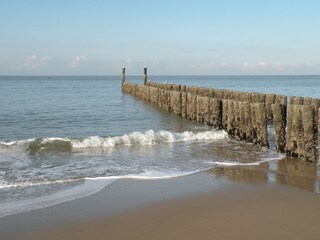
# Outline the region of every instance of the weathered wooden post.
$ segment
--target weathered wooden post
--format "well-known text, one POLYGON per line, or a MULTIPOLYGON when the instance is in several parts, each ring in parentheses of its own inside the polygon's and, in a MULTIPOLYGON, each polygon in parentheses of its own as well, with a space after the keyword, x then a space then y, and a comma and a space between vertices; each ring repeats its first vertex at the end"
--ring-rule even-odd
POLYGON ((159 94, 158 92, 159 97, 158 95, 159 102, 158 100, 158 106, 161 108, 165 108, 163 107, 164 105, 163 100, 164 96, 163 98, 164 94, 164 89, 158 88, 159 94))
POLYGON ((246 140, 246 124, 245 119, 246 121, 245 114, 245 103, 241 101, 240 103, 239 101, 240 119, 240 123, 239 130, 240 128, 239 134, 240 140, 246 140))
POLYGON ((300 105, 296 105, 294 109, 294 117, 293 121, 294 133, 297 146, 297 148, 296 152, 298 155, 298 157, 303 156, 305 147, 304 134, 303 118, 302 111, 303 107, 300 105))
POLYGON ((198 94, 197 101, 197 115, 196 113, 197 122, 207 124, 209 124, 209 120, 210 104, 210 98, 206 96, 199 96, 198 94))
MULTIPOLYGON (((250 109, 251 113, 250 111, 251 121, 251 127, 252 139, 251 137, 252 141, 251 142, 255 144, 259 143, 258 142, 257 131, 257 126, 256 122, 257 124, 256 111, 256 107, 255 103, 251 103, 250 105, 250 109)), ((252 99, 254 99, 253 97, 252 99)))
POLYGON ((285 150, 286 156, 292 156, 292 154, 291 154, 294 148, 292 142, 293 123, 293 113, 294 105, 289 104, 287 108, 287 123, 286 140, 286 145, 285 150))
POLYGON ((281 95, 276 95, 275 98, 275 104, 280 104, 288 106, 286 105, 288 105, 287 100, 287 96, 281 95))
POLYGON ((276 150, 281 153, 285 153, 286 139, 286 134, 287 114, 287 109, 286 105, 280 104, 272 104, 272 111, 274 122, 275 131, 276 145, 276 150))
POLYGON ((304 99, 303 97, 291 96, 289 99, 289 104, 296 105, 303 105, 304 99))
POLYGON ((304 105, 302 111, 303 121, 304 149, 303 154, 301 157, 308 161, 316 162, 316 134, 314 125, 315 123, 315 111, 314 106, 308 105, 304 105))
POLYGON ((232 100, 227 100, 228 104, 228 110, 227 129, 228 135, 232 138, 236 137, 235 136, 235 130, 234 126, 235 122, 235 116, 234 105, 234 101, 232 100))
POLYGON ((186 85, 181 85, 180 90, 182 92, 186 92, 186 85))
POLYGON ((146 85, 147 81, 147 68, 145 65, 144 70, 144 85, 146 85))
POLYGON ((184 90, 181 94, 181 112, 183 113, 181 113, 183 118, 187 118, 187 94, 184 90))
POLYGON ((158 104, 159 98, 159 89, 154 87, 149 87, 150 89, 150 102, 154 104, 158 104))
POLYGON ((253 142, 253 129, 252 125, 251 108, 251 104, 248 102, 243 102, 244 106, 244 110, 245 126, 246 124, 245 131, 245 140, 249 142, 253 142))
POLYGON ((159 93, 159 97, 160 101, 159 101, 161 108, 167 111, 171 111, 170 93, 171 92, 165 89, 160 89, 159 93))
POLYGON ((318 117, 317 121, 318 119, 317 123, 318 137, 318 160, 320 163, 320 148, 319 150, 320 144, 320 108, 318 108, 318 117))
POLYGON ((221 129, 222 127, 222 101, 216 98, 210 98, 210 101, 209 106, 210 104, 209 113, 209 124, 215 127, 216 128, 221 129))
POLYGON ((257 132, 258 144, 260 147, 264 147, 269 148, 268 138, 267 125, 267 120, 266 107, 264 103, 259 103, 257 104, 256 105, 256 122, 257 132))
POLYGON ((275 103, 276 95, 274 94, 266 94, 266 103, 267 119, 268 121, 273 120, 272 105, 273 104, 275 103))
POLYGON ((290 104, 288 107, 288 120, 286 148, 286 154, 287 156, 298 157, 304 154, 304 139, 302 111, 302 106, 300 105, 296 105, 290 104))
POLYGON ((123 67, 122 70, 122 85, 125 81, 125 67, 123 67))
POLYGON ((228 100, 224 99, 222 101, 222 128, 223 130, 227 130, 228 126, 227 128, 228 124, 228 100))
MULTIPOLYGON (((241 124, 240 107, 240 103, 237 99, 235 102, 234 100, 234 134, 236 138, 241 139, 241 124)), ((235 98, 238 99, 240 98, 240 94, 239 96, 238 92, 235 92, 235 98)))
POLYGON ((197 121, 197 99, 198 95, 187 92, 187 118, 193 121, 197 121))
MULTIPOLYGON (((304 105, 309 105, 314 106, 314 110, 315 116, 314 120, 315 122, 314 121, 315 132, 319 131, 318 130, 318 123, 317 121, 319 112, 318 110, 320 106, 320 99, 315 98, 305 97, 304 100, 304 105)), ((316 144, 318 141, 319 140, 316 140, 316 144)))
POLYGON ((171 111, 181 116, 182 114, 182 96, 181 92, 175 91, 171 91, 169 92, 171 96, 170 95, 171 107, 171 111))

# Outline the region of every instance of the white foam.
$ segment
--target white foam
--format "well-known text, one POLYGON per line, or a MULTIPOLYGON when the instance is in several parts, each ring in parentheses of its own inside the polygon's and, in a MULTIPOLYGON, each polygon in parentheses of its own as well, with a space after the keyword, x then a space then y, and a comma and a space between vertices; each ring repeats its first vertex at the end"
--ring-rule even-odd
POLYGON ((0 149, 3 150, 8 150, 14 148, 12 149, 18 150, 16 149, 25 150, 27 148, 30 143, 36 140, 34 137, 33 139, 21 140, 6 142, 0 142, 0 149))
POLYGON ((68 138, 62 138, 52 137, 50 138, 45 138, 40 142, 43 144, 52 142, 56 141, 69 142, 70 142, 70 139, 68 138))
POLYGON ((2 202, 0 210, 0 217, 2 217, 14 214, 30 211, 32 210, 44 208, 62 203, 89 196, 98 192, 108 185, 110 185, 114 180, 105 180, 101 181, 84 181, 84 183, 74 187, 61 191, 51 194, 47 195, 26 200, 17 201, 11 202, 2 202))
POLYGON ((69 183, 81 180, 82 179, 73 180, 75 179, 69 179, 65 180, 50 180, 52 181, 46 180, 35 182, 24 182, 16 183, 12 184, 4 183, 0 181, 0 189, 12 188, 25 187, 43 186, 45 185, 60 184, 69 183))
POLYGON ((120 179, 142 179, 149 180, 164 179, 175 178, 189 175, 197 173, 202 170, 188 171, 183 172, 176 169, 169 170, 167 169, 165 170, 147 170, 139 174, 132 174, 116 176, 91 177, 87 177, 76 179, 49 180, 44 180, 33 182, 31 181, 15 183, 12 184, 0 181, 0 189, 16 188, 20 188, 40 186, 71 183, 83 180, 85 181, 110 180, 114 181, 120 179))
POLYGON ((258 166, 262 163, 266 163, 279 160, 283 158, 283 156, 284 155, 280 154, 276 157, 271 158, 264 158, 257 162, 246 163, 236 162, 227 162, 211 161, 206 162, 208 163, 217 166, 236 166, 258 166))
MULTIPOLYGON (((194 174, 199 172, 201 170, 194 171, 190 171, 182 172, 176 169, 163 171, 149 170, 144 172, 140 174, 133 174, 122 176, 91 177, 83 178, 84 182, 75 187, 72 187, 68 189, 51 194, 43 196, 30 199, 11 202, 1 202, 0 217, 20 213, 51 206, 81 198, 89 196, 98 192, 108 185, 112 184, 115 180, 122 179, 136 179, 149 180, 164 179, 175 178, 189 175, 194 174)), ((22 185, 8 185, 5 187, 24 187, 40 185, 72 182, 72 180, 68 181, 58 180, 54 181, 38 183, 22 185)))
POLYGON ((82 139, 59 138, 55 137, 50 137, 42 139, 34 139, 21 140, 6 142, 0 142, 0 149, 2 152, 10 150, 16 151, 18 150, 23 151, 27 150, 30 144, 36 141, 39 141, 38 145, 40 146, 44 144, 51 143, 53 144, 60 141, 60 142, 71 143, 72 148, 76 149, 95 148, 105 148, 117 146, 122 145, 128 146, 135 145, 153 145, 161 143, 167 143, 182 142, 202 140, 217 140, 227 138, 227 133, 224 131, 216 131, 216 130, 200 132, 195 133, 191 131, 186 131, 182 133, 174 133, 169 131, 163 130, 155 132, 154 130, 149 130, 144 133, 137 131, 133 132, 129 134, 125 134, 121 136, 107 137, 93 136, 82 139))
POLYGON ((121 176, 115 176, 95 177, 88 177, 84 179, 93 181, 102 180, 111 180, 128 179, 132 179, 151 180, 168 179, 172 178, 176 178, 184 176, 192 175, 204 170, 187 171, 183 172, 178 170, 169 170, 161 171, 153 170, 149 170, 139 174, 132 174, 121 176))
POLYGON ((156 132, 149 130, 143 133, 137 131, 127 135, 118 136, 114 137, 108 137, 104 138, 96 136, 91 137, 81 140, 71 140, 72 147, 76 149, 89 148, 102 148, 113 147, 119 145, 128 145, 126 146, 135 145, 154 145, 158 143, 166 143, 183 142, 201 140, 215 140, 227 138, 227 133, 224 131, 207 131, 195 133, 191 131, 186 131, 182 133, 171 133, 173 132, 163 130, 156 132))

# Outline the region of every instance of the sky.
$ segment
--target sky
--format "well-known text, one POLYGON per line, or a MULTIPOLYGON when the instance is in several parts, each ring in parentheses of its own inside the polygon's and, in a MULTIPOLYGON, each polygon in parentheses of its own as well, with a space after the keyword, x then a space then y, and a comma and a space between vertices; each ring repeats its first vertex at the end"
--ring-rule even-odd
POLYGON ((116 75, 121 73, 122 66, 126 67, 127 75, 143 74, 143 67, 147 65, 149 75, 282 75, 301 74, 320 75, 320 0, 199 0, 195 1, 183 0, 60 0, 0 0, 0 75, 116 75))

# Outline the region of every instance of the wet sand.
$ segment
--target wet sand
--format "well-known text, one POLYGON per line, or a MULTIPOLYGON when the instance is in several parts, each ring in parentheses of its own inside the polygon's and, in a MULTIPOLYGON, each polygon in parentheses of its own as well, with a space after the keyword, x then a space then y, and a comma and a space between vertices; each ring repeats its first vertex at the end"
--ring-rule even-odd
POLYGON ((272 167, 268 166, 268 172, 264 166, 252 169, 234 168, 216 168, 209 172, 168 180, 122 180, 116 182, 100 192, 91 196, 47 208, 10 216, 0 219, 0 239, 71 239, 193 239, 319 239, 320 231, 317 224, 320 214, 320 195, 306 189, 317 186, 318 181, 309 176, 304 176, 306 168, 304 163, 300 170, 289 161, 280 164, 277 174, 272 173, 272 167), (293 174, 288 169, 292 169, 297 173, 293 174))
POLYGON ((237 189, 220 190, 213 194, 208 194, 196 197, 164 202, 153 205, 111 218, 100 218, 88 223, 74 224, 61 230, 40 235, 31 239, 319 239, 320 229, 316 226, 320 215, 320 210, 319 206, 320 198, 312 194, 299 190, 277 186, 242 186, 237 189))

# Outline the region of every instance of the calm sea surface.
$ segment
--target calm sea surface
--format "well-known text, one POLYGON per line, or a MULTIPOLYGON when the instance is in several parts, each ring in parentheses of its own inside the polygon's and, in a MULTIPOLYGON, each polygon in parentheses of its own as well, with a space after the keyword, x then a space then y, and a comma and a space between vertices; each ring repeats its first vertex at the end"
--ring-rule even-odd
MULTIPOLYGON (((39 208, 90 195, 100 190, 117 179, 124 178, 132 178, 151 179, 177 177, 194 173, 219 165, 254 164, 258 162, 275 160, 283 157, 270 150, 258 149, 248 144, 228 139, 225 132, 185 120, 172 113, 163 112, 156 107, 121 92, 121 81, 119 76, 79 77, 9 77, 1 76, 0 81, 0 217, 39 208)), ((303 96, 320 98, 320 76, 149 76, 154 81, 183 84, 215 88, 303 96)), ((127 81, 143 83, 142 76, 128 76, 127 81)), ((273 129, 268 129, 272 136, 273 129)), ((271 138, 271 149, 273 143, 271 138)))

